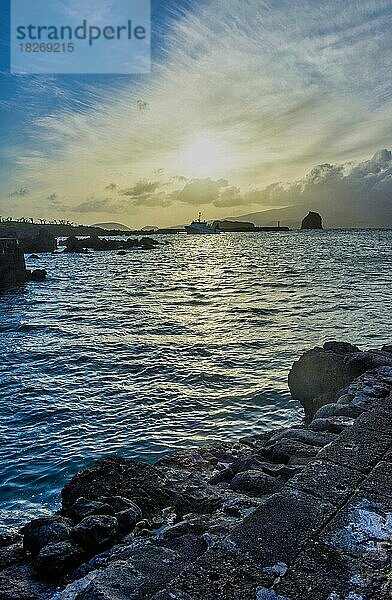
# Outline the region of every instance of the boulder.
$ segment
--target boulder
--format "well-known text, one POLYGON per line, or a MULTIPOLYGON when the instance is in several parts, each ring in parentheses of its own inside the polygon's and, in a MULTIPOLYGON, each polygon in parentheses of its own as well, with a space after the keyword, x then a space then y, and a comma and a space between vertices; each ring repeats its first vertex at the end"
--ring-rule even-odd
POLYGON ((326 418, 336 416, 342 416, 354 418, 358 417, 362 412, 360 409, 345 403, 341 402, 342 403, 333 403, 327 404, 318 409, 314 416, 314 419, 321 418, 326 418))
POLYGON ((273 462, 294 465, 306 464, 309 460, 313 459, 320 450, 320 448, 311 444, 304 443, 297 439, 283 438, 275 443, 271 450, 273 462))
POLYGON ((79 565, 83 559, 83 551, 74 541, 63 541, 51 543, 42 548, 35 560, 34 565, 38 574, 46 579, 56 578, 70 571, 79 565))
POLYGON ((294 428, 281 432, 280 432, 271 437, 266 447, 268 449, 274 446, 278 442, 283 440, 289 442, 293 440, 296 441, 313 446, 322 447, 331 442, 336 438, 332 435, 316 433, 308 429, 294 428))
POLYGON ((301 226, 301 230, 308 229, 323 229, 321 216, 316 212, 314 212, 310 211, 306 217, 302 220, 301 226))
POLYGON ((141 511, 135 504, 134 506, 126 509, 116 514, 117 519, 119 528, 122 532, 130 532, 134 528, 136 524, 141 518, 141 511))
POLYGON ((346 416, 330 416, 332 417, 320 418, 316 418, 310 423, 309 427, 315 431, 320 432, 329 432, 337 434, 342 432, 345 429, 352 426, 354 423, 354 419, 346 416))
POLYGON ((115 517, 107 515, 93 515, 85 518, 77 525, 72 530, 71 534, 73 539, 83 548, 88 551, 97 551, 110 545, 114 540, 116 536, 118 527, 118 523, 115 517))
POLYGON ((73 522, 69 519, 56 515, 54 516, 38 518, 25 525, 22 529, 24 549, 32 554, 33 556, 38 554, 41 548, 52 542, 57 542, 66 540, 69 538, 73 522))
POLYGON ((117 560, 112 562, 90 581, 81 593, 76 596, 74 600, 138 600, 142 598, 149 598, 155 593, 163 589, 166 584, 182 570, 184 564, 177 552, 161 547, 147 545, 141 548, 131 551, 128 560, 117 560))
POLYGON ((0 548, 6 547, 15 544, 20 541, 22 541, 22 535, 15 529, 10 529, 6 530, 0 531, 0 548))
POLYGON ((25 553, 21 540, 11 545, 8 545, 4 547, 0 547, 0 571, 12 565, 22 561, 25 557, 25 553))
POLYGON ((142 516, 141 509, 133 502, 126 498, 119 496, 103 496, 98 498, 99 501, 110 506, 114 509, 115 513, 118 513, 131 508, 135 510, 136 512, 140 513, 140 519, 142 516))
POLYGON ((251 470, 247 471, 241 472, 234 476, 230 484, 230 488, 234 491, 260 495, 272 492, 276 487, 276 478, 273 477, 259 470, 251 470))
POLYGON ((288 378, 289 387, 293 398, 300 401, 303 406, 308 417, 312 417, 321 406, 335 402, 337 392, 346 387, 355 379, 367 371, 386 365, 392 366, 392 357, 391 353, 379 350, 371 350, 362 352, 355 346, 340 342, 326 342, 322 348, 317 347, 304 353, 293 365, 288 378))
POLYGON ((95 515, 110 515, 114 517, 115 511, 111 505, 99 501, 89 500, 85 498, 81 497, 72 505, 68 511, 68 515, 77 523, 83 519, 88 516, 95 515))
POLYGON ((85 247, 84 242, 86 240, 80 240, 75 236, 71 236, 66 239, 64 252, 67 253, 86 253, 87 251, 85 247))
POLYGON ((169 505, 173 499, 173 493, 168 486, 168 483, 162 470, 154 466, 134 460, 114 456, 101 459, 89 468, 78 473, 64 487, 62 491, 62 502, 63 510, 67 514, 73 503, 80 497, 97 501, 101 496, 121 496, 132 501, 146 514, 154 512, 159 508, 169 505))
POLYGON ((20 564, 9 567, 0 572, 0 600, 48 600, 54 596, 55 588, 50 582, 38 581, 35 573, 31 564, 20 564))
POLYGON ((26 280, 29 281, 43 281, 45 280, 47 275, 47 271, 44 269, 36 269, 34 270, 26 270, 26 280))

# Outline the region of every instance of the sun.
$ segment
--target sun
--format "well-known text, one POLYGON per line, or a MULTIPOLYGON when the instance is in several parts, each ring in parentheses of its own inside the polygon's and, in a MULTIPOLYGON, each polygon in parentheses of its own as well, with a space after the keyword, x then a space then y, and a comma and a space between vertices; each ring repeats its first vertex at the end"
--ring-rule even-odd
POLYGON ((207 137, 200 137, 185 150, 185 167, 188 172, 189 176, 196 177, 215 175, 224 167, 225 161, 225 155, 221 146, 211 138, 207 137))

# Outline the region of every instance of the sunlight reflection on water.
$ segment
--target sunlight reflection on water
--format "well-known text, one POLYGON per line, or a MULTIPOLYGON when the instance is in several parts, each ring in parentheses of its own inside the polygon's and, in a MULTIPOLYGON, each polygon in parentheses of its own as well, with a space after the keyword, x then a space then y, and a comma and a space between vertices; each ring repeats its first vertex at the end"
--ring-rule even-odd
POLYGON ((390 299, 391 231, 326 231, 270 234, 223 234, 219 236, 162 236, 168 244, 150 252, 132 251, 121 257, 114 252, 83 255, 43 255, 40 264, 49 271, 48 281, 0 295, 0 332, 3 340, 0 370, 0 472, 1 486, 0 521, 17 523, 56 504, 64 481, 98 456, 114 452, 151 461, 171 450, 219 439, 233 439, 277 425, 286 425, 300 419, 302 413, 287 391, 287 373, 293 361, 307 348, 337 337, 367 347, 387 342, 390 299))

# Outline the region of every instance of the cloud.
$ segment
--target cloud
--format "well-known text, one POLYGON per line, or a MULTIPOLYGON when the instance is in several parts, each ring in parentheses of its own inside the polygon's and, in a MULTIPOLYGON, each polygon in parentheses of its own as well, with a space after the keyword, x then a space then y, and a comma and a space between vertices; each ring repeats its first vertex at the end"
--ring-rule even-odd
POLYGON ((24 197, 30 194, 29 188, 23 187, 20 188, 10 193, 9 193, 8 197, 10 198, 17 197, 24 197))
POLYGON ((240 188, 235 186, 229 186, 222 190, 219 197, 216 201, 215 199, 214 205, 218 207, 230 207, 242 205, 245 202, 240 192, 240 188))
POLYGON ((86 200, 74 206, 68 208, 76 213, 82 214, 85 213, 120 213, 124 211, 124 203, 114 201, 110 198, 97 198, 93 197, 86 200))
POLYGON ((122 196, 136 197, 144 196, 152 193, 162 186, 162 183, 158 181, 152 181, 140 180, 135 185, 130 188, 121 190, 120 193, 122 196))
POLYGON ((177 201, 183 203, 197 206, 205 204, 213 204, 219 200, 221 192, 223 189, 228 187, 228 181, 223 179, 215 181, 210 178, 203 179, 193 179, 186 183, 184 187, 180 190, 173 192, 172 197, 177 201))
POLYGON ((323 164, 316 166, 302 178, 290 183, 276 183, 259 190, 253 190, 245 195, 245 201, 261 207, 281 207, 300 206, 302 210, 307 209, 318 210, 327 216, 330 226, 369 226, 392 227, 392 155, 391 151, 384 149, 374 154, 371 159, 357 163, 350 162, 338 164, 323 164))
MULTIPOLYGON (((210 203, 221 215, 227 206, 282 206, 281 202, 293 204, 298 196, 338 186, 342 194, 350 186, 345 174, 332 171, 333 165, 357 162, 392 139, 392 94, 390 84, 390 66, 392 59, 390 32, 391 0, 326 0, 280 1, 248 0, 208 0, 174 17, 172 29, 167 31, 164 40, 165 46, 154 66, 153 75, 106 88, 97 83, 89 85, 85 101, 77 102, 70 96, 57 112, 31 121, 30 144, 24 139, 19 156, 20 173, 34 190, 37 203, 55 188, 76 207, 80 198, 99 197, 109 181, 115 180, 123 196, 130 200, 124 209, 130 214, 137 205, 155 207, 157 211, 147 217, 168 223, 173 219, 173 212, 163 210, 171 201, 173 209, 192 211, 195 205, 210 203), (202 157, 202 175, 188 159, 190 150, 200 138, 214 141, 222 160, 209 163, 208 157, 202 157), (182 190, 168 189, 165 195, 151 174, 163 169, 168 181, 181 172, 186 179, 182 190), (138 99, 148 102, 148 110, 139 111, 138 99), (309 179, 296 184, 307 170, 309 179), (222 180, 230 182, 221 187, 215 183, 222 180), (293 181, 289 187, 276 181, 293 181), (311 174, 311 167, 318 163, 318 170, 311 174)), ((67 97, 69 87, 59 90, 67 97)))

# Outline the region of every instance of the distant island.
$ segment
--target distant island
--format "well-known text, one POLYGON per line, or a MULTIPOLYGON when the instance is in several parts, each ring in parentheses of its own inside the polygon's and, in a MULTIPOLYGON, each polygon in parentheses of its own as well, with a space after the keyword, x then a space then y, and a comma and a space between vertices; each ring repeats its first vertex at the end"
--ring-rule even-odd
POLYGON ((106 230, 110 230, 127 231, 131 231, 131 228, 123 224, 119 223, 111 222, 113 223, 96 223, 91 225, 91 227, 95 227, 106 230))

